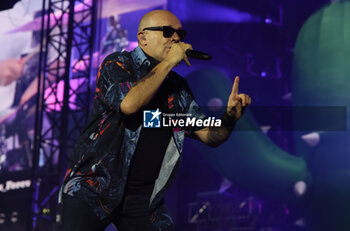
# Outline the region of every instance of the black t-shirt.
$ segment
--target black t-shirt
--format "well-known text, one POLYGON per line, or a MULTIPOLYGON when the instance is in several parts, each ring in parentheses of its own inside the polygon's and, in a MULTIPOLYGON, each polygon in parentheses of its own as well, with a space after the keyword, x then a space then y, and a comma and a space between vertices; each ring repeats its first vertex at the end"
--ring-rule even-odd
MULTIPOLYGON (((154 186, 154 183, 158 176, 164 156, 172 134, 172 129, 168 127, 169 128, 142 128, 136 149, 132 159, 131 165, 129 170, 125 193, 128 194, 151 194, 154 186)), ((168 95, 171 89, 171 86, 168 79, 165 79, 150 103, 145 108, 145 110, 156 110, 158 107, 162 112, 166 112, 168 108, 168 95)), ((150 70, 154 68, 159 62, 146 54, 151 63, 150 70)))

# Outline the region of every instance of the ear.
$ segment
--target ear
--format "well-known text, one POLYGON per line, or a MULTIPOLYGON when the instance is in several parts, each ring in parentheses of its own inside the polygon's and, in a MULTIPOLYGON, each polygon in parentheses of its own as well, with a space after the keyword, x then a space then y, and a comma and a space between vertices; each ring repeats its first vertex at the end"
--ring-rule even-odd
POLYGON ((140 44, 144 46, 148 45, 147 44, 147 41, 146 36, 144 31, 141 31, 137 33, 137 37, 140 44))

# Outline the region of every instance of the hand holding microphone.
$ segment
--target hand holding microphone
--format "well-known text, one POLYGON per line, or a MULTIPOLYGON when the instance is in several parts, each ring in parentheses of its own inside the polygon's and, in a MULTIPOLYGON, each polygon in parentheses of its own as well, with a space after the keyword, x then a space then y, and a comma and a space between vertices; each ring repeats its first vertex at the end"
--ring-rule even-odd
POLYGON ((189 66, 191 65, 188 59, 188 57, 194 58, 202 60, 210 60, 211 56, 203 52, 201 52, 193 50, 191 45, 181 42, 177 43, 173 43, 171 47, 169 52, 167 55, 166 60, 167 60, 175 65, 176 65, 183 59, 187 64, 189 66))
POLYGON ((211 60, 211 56, 206 53, 198 51, 187 49, 185 52, 185 54, 189 57, 202 60, 211 60))

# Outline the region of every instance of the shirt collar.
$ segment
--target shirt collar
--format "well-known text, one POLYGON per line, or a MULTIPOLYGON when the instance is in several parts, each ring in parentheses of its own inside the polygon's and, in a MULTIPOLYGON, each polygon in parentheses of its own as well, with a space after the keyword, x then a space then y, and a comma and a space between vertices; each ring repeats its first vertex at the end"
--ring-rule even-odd
POLYGON ((145 52, 143 52, 147 58, 150 63, 150 69, 152 69, 157 65, 161 62, 157 60, 156 59, 149 55, 145 52))
POLYGON ((140 47, 141 46, 137 46, 132 52, 131 55, 133 60, 135 64, 137 69, 138 69, 144 64, 148 66, 150 65, 150 61, 147 58, 147 57, 140 47))

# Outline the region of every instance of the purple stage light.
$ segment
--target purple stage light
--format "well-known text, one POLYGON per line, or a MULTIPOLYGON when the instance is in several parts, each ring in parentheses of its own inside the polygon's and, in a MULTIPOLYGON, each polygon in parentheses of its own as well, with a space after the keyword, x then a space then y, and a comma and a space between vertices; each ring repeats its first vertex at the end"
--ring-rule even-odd
POLYGON ((187 21, 198 22, 222 22, 243 23, 259 23, 263 20, 258 16, 253 15, 250 13, 241 11, 224 6, 213 3, 205 2, 192 1, 187 4, 182 5, 182 8, 186 8, 184 11, 184 9, 178 14, 181 20, 187 21))
MULTIPOLYGON (((158 6, 162 6, 166 4, 166 0, 106 0, 102 0, 102 6, 101 13, 98 17, 106 18, 117 15, 128 13, 139 10, 149 9, 158 6)), ((41 25, 42 17, 39 17, 32 21, 28 23, 8 32, 9 33, 21 32, 26 31, 36 31, 41 30, 41 25)), ((50 27, 54 26, 57 21, 57 19, 62 17, 63 24, 67 25, 69 17, 68 13, 63 14, 60 10, 44 16, 45 20, 45 29, 47 26, 47 22, 50 21, 50 27)), ((74 5, 74 10, 76 13, 80 13, 85 11, 90 8, 93 2, 92 0, 86 0, 82 3, 74 5)), ((75 17, 75 21, 79 21, 84 20, 89 21, 92 19, 83 14, 76 14, 75 17)), ((70 5, 66 5, 67 9, 70 5)), ((61 4, 66 4, 67 2, 61 4)))
POLYGON ((284 16, 283 11, 284 13, 282 5, 278 5, 277 7, 278 9, 278 16, 274 17, 270 16, 272 15, 267 15, 265 19, 265 23, 268 24, 270 24, 276 26, 282 26, 283 24, 283 14, 284 16))
POLYGON ((300 197, 304 195, 307 189, 307 185, 306 182, 302 181, 298 181, 294 186, 294 192, 296 196, 300 197))
POLYGON ((270 18, 266 18, 265 21, 266 24, 271 24, 272 23, 272 19, 270 18))
POLYGON ((136 41, 129 41, 128 46, 124 49, 127 51, 131 51, 135 49, 138 45, 138 42, 136 41))
POLYGON ((223 103, 221 99, 217 97, 213 97, 215 98, 211 98, 208 102, 208 106, 211 112, 212 111, 216 111, 220 110, 220 109, 223 105, 223 103))
POLYGON ((223 179, 220 186, 219 191, 219 193, 223 193, 232 186, 232 182, 226 178, 223 178, 223 179))

